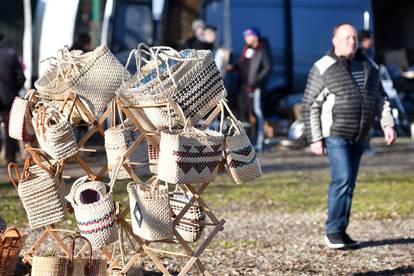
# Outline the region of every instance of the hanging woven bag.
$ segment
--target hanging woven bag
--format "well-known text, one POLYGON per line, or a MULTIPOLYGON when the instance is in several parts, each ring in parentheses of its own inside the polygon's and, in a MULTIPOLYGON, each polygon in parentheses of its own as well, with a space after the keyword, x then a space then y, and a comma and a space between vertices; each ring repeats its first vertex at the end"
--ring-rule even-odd
POLYGON ((88 239, 94 248, 101 248, 112 243, 118 239, 116 220, 116 210, 113 198, 113 186, 121 165, 120 161, 113 172, 110 183, 106 183, 99 181, 88 181, 88 176, 82 177, 75 181, 71 188, 70 192, 66 197, 73 207, 80 234, 88 239))
POLYGON ((34 104, 33 97, 36 91, 34 90, 29 90, 24 98, 16 97, 13 102, 10 112, 9 119, 9 127, 8 131, 10 137, 24 142, 33 142, 35 135, 31 120, 32 116, 31 112, 34 104))
POLYGON ((162 185, 158 185, 158 180, 149 185, 141 183, 132 182, 128 184, 128 190, 130 205, 132 224, 133 230, 135 234, 144 239, 149 241, 170 240, 173 238, 173 229, 171 217, 171 212, 169 200, 168 187, 162 185))
POLYGON ((64 197, 66 193, 66 188, 62 180, 61 169, 60 165, 55 165, 50 162, 45 155, 34 151, 28 144, 25 151, 31 154, 26 158, 23 171, 20 177, 17 167, 14 163, 10 163, 8 167, 9 177, 11 182, 16 189, 25 209, 31 228, 36 228, 48 225, 62 221, 66 208, 66 201, 64 197), (12 176, 13 169, 18 179, 17 183, 12 176), (30 166, 31 161, 35 162, 35 166, 30 166), (42 158, 46 161, 41 162, 40 158, 42 158))
POLYGON ((52 106, 44 103, 39 103, 34 110, 34 116, 32 122, 35 129, 37 140, 42 149, 54 159, 60 161, 68 158, 78 153, 79 151, 76 139, 71 125, 65 116, 52 106))
POLYGON ((10 228, 4 231, 6 232, 0 234, 0 275, 5 276, 11 276, 15 275, 15 271, 16 265, 18 261, 20 252, 24 246, 24 242, 27 236, 28 235, 23 235, 15 228, 10 228))
MULTIPOLYGON (((107 264, 105 259, 96 259, 92 258, 92 247, 90 242, 84 237, 80 236, 76 236, 72 241, 70 247, 70 253, 69 257, 65 256, 56 256, 56 250, 53 250, 52 256, 33 256, 31 275, 34 276, 107 276, 107 264), (88 249, 89 249, 89 253, 88 257, 75 256, 75 244, 77 239, 81 239, 85 242, 88 249)), ((67 236, 63 239, 69 238, 71 236, 67 236)))

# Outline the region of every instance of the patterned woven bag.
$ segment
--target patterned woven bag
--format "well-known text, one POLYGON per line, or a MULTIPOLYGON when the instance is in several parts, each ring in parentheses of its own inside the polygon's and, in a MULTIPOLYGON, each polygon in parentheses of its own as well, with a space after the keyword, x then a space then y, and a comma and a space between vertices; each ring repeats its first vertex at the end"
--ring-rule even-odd
POLYGON ((240 121, 230 118, 232 124, 229 131, 233 133, 226 136, 225 148, 226 164, 227 170, 236 184, 246 183, 254 180, 262 175, 262 170, 254 149, 249 139, 242 126, 240 121))
POLYGON ((20 252, 24 245, 24 242, 27 236, 28 235, 23 235, 15 228, 8 228, 4 233, 0 233, 0 275, 5 276, 11 276, 16 275, 15 272, 16 265, 18 261, 20 252))
POLYGON ((205 228, 204 222, 192 222, 188 220, 184 219, 181 219, 179 223, 177 224, 176 229, 177 231, 185 241, 190 242, 194 242, 198 241, 201 237, 205 228))
POLYGON ((118 164, 114 170, 111 180, 108 184, 100 181, 88 181, 88 176, 82 177, 75 181, 69 193, 66 197, 73 207, 80 234, 88 239, 91 243, 93 248, 101 248, 112 243, 118 239, 116 220, 116 210, 112 195, 113 193, 113 186, 121 165, 119 161, 118 164))
MULTIPOLYGON (((70 247, 70 257, 56 256, 54 250, 53 256, 33 256, 31 275, 34 276, 74 276, 72 275, 81 276, 107 276, 107 267, 106 260, 102 259, 92 259, 92 247, 90 242, 85 238, 81 236, 77 236, 72 239, 72 243, 70 247), (90 252, 88 258, 75 257, 75 243, 78 238, 84 240, 90 252)), ((64 238, 70 237, 69 235, 64 238)))
POLYGON ((71 125, 65 116, 52 106, 45 103, 39 103, 34 111, 34 116, 32 120, 32 123, 35 129, 37 140, 42 149, 54 159, 60 161, 68 158, 78 153, 79 151, 76 139, 71 125))
MULTIPOLYGON (((111 105, 112 113, 112 126, 105 131, 105 147, 108 163, 108 170, 110 173, 117 164, 119 156, 123 156, 139 137, 139 132, 133 130, 133 127, 125 125, 120 111, 118 115, 122 123, 116 126, 116 111, 119 110, 116 106, 115 101, 112 101, 111 105)), ((127 162, 132 163, 128 165, 136 175, 147 175, 151 173, 148 164, 148 155, 146 142, 144 139, 136 148, 125 160, 127 162)), ((131 178, 126 169, 122 166, 118 175, 118 179, 127 179, 131 178)))
POLYGON ((173 109, 168 106, 164 106, 170 98, 179 105, 183 110, 185 115, 195 124, 201 119, 227 95, 223 82, 215 64, 211 51, 199 50, 186 50, 179 52, 167 47, 150 47, 140 44, 136 52, 138 64, 141 64, 144 55, 149 53, 150 57, 149 64, 155 64, 154 68, 140 78, 134 86, 126 91, 126 93, 121 96, 133 104, 139 104, 143 106, 151 106, 143 109, 148 118, 157 129, 167 128, 170 125, 175 126, 180 122, 173 109), (172 112, 172 116, 168 115, 172 112))
POLYGON ((154 183, 150 185, 132 182, 128 184, 128 190, 133 230, 135 234, 148 241, 169 240, 173 238, 173 229, 171 217, 171 212, 168 191, 168 187, 159 185, 156 180, 154 183))
POLYGON ((9 137, 26 142, 33 142, 35 135, 34 130, 32 126, 31 121, 32 116, 31 111, 33 103, 33 97, 36 91, 31 89, 25 96, 24 98, 16 97, 13 102, 10 112, 9 121, 9 137))
MULTIPOLYGON (((110 51, 106 46, 99 46, 93 51, 86 53, 82 53, 78 51, 69 51, 67 47, 59 50, 56 65, 51 64, 48 70, 35 83, 37 90, 42 94, 51 99, 57 99, 62 100, 70 93, 75 92, 88 109, 95 117, 105 110, 111 99, 115 96, 115 92, 122 84, 124 79, 128 78, 129 74, 110 51)), ((82 117, 85 121, 90 121, 83 114, 82 117)))
POLYGON ((19 176, 17 167, 14 163, 10 163, 8 167, 10 180, 17 190, 28 218, 31 228, 36 228, 48 225, 62 221, 66 208, 66 202, 64 198, 66 191, 65 185, 62 180, 61 172, 61 168, 50 163, 46 156, 31 149, 30 146, 26 146, 26 152, 32 154, 26 158, 25 165, 21 176, 19 176), (12 177, 12 169, 14 169, 18 180, 18 184, 12 177), (36 166, 30 166, 31 159, 35 162, 36 166), (46 160, 45 162, 40 162, 40 157, 46 160))
POLYGON ((185 126, 183 130, 169 130, 161 131, 161 136, 157 178, 168 183, 181 184, 201 183, 212 182, 215 178, 219 168, 223 160, 223 151, 224 135, 220 132, 209 130, 199 130, 192 126, 190 121, 186 120, 185 126))

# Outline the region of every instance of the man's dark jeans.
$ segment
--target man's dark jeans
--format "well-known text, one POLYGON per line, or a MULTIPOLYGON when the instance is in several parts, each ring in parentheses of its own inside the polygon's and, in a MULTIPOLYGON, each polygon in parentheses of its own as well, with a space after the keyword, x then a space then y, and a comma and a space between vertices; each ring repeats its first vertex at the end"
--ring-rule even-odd
POLYGON ((353 193, 360 164, 360 161, 366 145, 366 140, 360 140, 355 142, 339 137, 329 137, 325 139, 325 144, 330 164, 331 182, 329 186, 328 197, 328 217, 326 223, 326 234, 339 233, 344 233, 349 223, 349 218, 351 209, 353 193))

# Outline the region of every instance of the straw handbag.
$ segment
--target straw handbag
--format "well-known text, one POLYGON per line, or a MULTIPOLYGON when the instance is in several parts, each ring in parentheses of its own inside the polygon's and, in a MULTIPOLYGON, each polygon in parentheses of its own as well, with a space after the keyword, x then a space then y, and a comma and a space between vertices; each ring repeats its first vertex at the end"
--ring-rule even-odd
POLYGON ((139 68, 142 62, 146 61, 145 57, 150 57, 147 64, 151 65, 154 68, 144 75, 140 70, 141 77, 133 87, 120 97, 127 99, 131 104, 139 104, 143 106, 151 106, 143 109, 148 118, 157 129, 161 129, 170 125, 174 126, 179 123, 179 119, 174 112, 169 106, 161 106, 171 99, 179 105, 183 110, 186 116, 195 124, 201 119, 227 95, 224 85, 213 59, 211 51, 199 50, 186 50, 178 52, 171 48, 165 47, 149 47, 141 43, 136 51, 138 67, 139 68), (172 112, 172 116, 168 115, 172 112))
POLYGON ((42 149, 54 159, 60 161, 68 158, 78 153, 79 151, 75 135, 71 126, 66 117, 51 105, 44 103, 39 103, 34 111, 33 124, 38 142, 42 149))
POLYGON ((20 252, 24 245, 24 242, 26 238, 26 235, 22 235, 16 228, 9 228, 4 233, 0 234, 0 275, 5 276, 11 276, 15 275, 15 270, 18 259, 20 252))
POLYGON ((260 164, 253 147, 241 124, 241 122, 233 118, 230 118, 231 124, 228 137, 226 136, 225 148, 226 164, 227 169, 234 182, 238 184, 249 182, 261 176, 262 172, 260 164))
MULTIPOLYGON (((112 112, 112 126, 105 131, 105 147, 108 163, 108 170, 110 173, 117 164, 119 156, 123 156, 137 139, 139 135, 138 131, 134 131, 132 126, 125 126, 121 111, 118 115, 122 124, 116 125, 117 110, 120 111, 114 101, 113 100, 111 106, 112 112)), ((124 161, 134 163, 129 166, 136 175, 146 175, 150 174, 148 163, 148 157, 146 141, 144 139, 136 148, 124 161)), ((125 169, 122 166, 118 175, 118 179, 127 179, 131 177, 125 169)))
MULTIPOLYGON (((200 130, 192 126, 191 122, 184 118, 186 122, 183 130, 169 130, 161 131, 160 150, 158 164, 158 179, 168 183, 181 184, 201 183, 210 182, 214 180, 217 174, 219 167, 223 160, 223 149, 224 135, 220 132, 209 130, 200 130)), ((180 115, 181 111, 178 107, 178 112, 180 115)))
MULTIPOLYGON (((56 99, 63 100, 68 93, 75 92, 88 109, 95 117, 105 110, 109 102, 115 95, 115 91, 121 86, 124 79, 128 78, 129 74, 110 51, 106 46, 99 46, 93 51, 86 53, 82 53, 79 51, 69 51, 67 46, 58 51, 56 64, 51 64, 48 70, 34 83, 40 93, 51 99, 56 99)), ((82 116, 84 120, 88 121, 88 119, 82 116)))
POLYGON ((88 181, 88 176, 81 177, 73 184, 69 194, 66 197, 73 207, 80 234, 86 237, 91 243, 94 248, 101 248, 106 245, 110 244, 118 239, 116 220, 116 210, 112 195, 113 193, 113 186, 121 165, 120 161, 113 172, 112 180, 108 184, 100 181, 88 181))
POLYGON ((70 257, 66 257, 56 256, 54 252, 52 256, 34 256, 33 258, 31 275, 34 276, 103 276, 108 276, 106 259, 92 259, 92 247, 90 242, 84 237, 80 236, 76 236, 72 241, 70 248, 70 257), (77 239, 81 239, 86 242, 87 246, 89 249, 89 255, 87 258, 75 257, 75 243, 77 239))
POLYGON ((66 208, 66 202, 64 198, 66 191, 65 185, 62 180, 61 169, 59 165, 53 165, 43 154, 35 152, 28 146, 26 146, 26 152, 32 154, 26 158, 24 169, 20 177, 17 167, 14 163, 10 163, 8 167, 9 175, 10 180, 16 189, 25 209, 31 228, 36 228, 48 225, 62 221, 66 208), (12 168, 14 170, 18 180, 18 184, 12 177, 12 168), (31 159, 35 162, 35 166, 30 166, 31 159), (45 162, 40 162, 40 157, 46 160, 45 162))
POLYGON ((36 91, 31 89, 25 96, 24 98, 16 97, 13 102, 10 112, 9 119, 9 137, 26 142, 32 142, 34 139, 34 130, 31 123, 32 114, 31 113, 33 102, 33 96, 36 91))
POLYGON ((173 235, 173 228, 171 218, 171 211, 169 202, 168 187, 160 185, 159 186, 157 181, 150 185, 132 182, 128 184, 128 190, 133 230, 135 234, 148 241, 155 241, 159 240, 172 239, 173 235))

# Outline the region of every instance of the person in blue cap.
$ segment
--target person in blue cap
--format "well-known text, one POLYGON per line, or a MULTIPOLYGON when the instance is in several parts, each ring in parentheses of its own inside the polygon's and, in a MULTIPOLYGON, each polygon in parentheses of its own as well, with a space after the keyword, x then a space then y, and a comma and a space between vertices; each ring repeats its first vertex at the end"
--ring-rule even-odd
POLYGON ((239 75, 238 82, 240 89, 238 96, 238 107, 239 115, 242 121, 248 121, 252 124, 256 124, 256 150, 260 152, 262 151, 264 136, 264 121, 261 102, 261 95, 266 83, 266 80, 271 70, 271 60, 268 49, 268 45, 261 37, 260 31, 257 27, 253 26, 246 29, 243 33, 245 44, 237 68, 239 71, 239 75))

